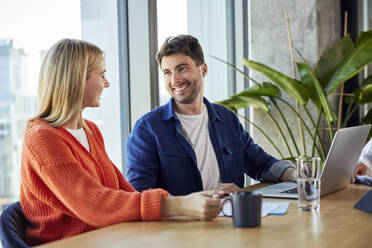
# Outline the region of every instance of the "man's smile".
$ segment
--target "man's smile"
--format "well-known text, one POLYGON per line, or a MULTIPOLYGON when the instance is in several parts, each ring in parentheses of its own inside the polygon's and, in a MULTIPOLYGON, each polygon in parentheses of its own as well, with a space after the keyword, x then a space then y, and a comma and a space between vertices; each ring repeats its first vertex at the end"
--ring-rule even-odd
POLYGON ((176 92, 178 94, 183 93, 183 91, 187 89, 191 84, 189 81, 185 81, 187 82, 184 82, 172 87, 172 90, 176 92))

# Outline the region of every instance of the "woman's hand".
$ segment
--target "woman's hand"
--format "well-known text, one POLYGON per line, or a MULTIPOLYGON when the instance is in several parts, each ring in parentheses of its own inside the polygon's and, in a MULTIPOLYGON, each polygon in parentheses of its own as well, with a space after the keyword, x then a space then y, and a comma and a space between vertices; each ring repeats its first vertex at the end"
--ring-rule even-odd
POLYGON ((217 217, 221 210, 220 203, 220 199, 211 197, 217 193, 214 191, 202 191, 183 196, 170 197, 163 199, 162 204, 161 213, 163 217, 180 216, 186 216, 201 220, 211 220, 217 217))

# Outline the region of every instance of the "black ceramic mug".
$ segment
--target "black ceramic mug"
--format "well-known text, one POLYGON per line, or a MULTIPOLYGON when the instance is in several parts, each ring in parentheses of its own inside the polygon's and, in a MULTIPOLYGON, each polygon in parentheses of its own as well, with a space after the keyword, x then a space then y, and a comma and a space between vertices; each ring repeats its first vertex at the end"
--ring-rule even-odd
MULTIPOLYGON (((257 227, 261 225, 261 216, 262 200, 262 196, 260 193, 248 192, 241 192, 237 193, 230 194, 230 196, 221 201, 221 208, 227 200, 231 202, 233 223, 235 227, 257 227)), ((222 207, 222 213, 226 216, 224 212, 222 207)))

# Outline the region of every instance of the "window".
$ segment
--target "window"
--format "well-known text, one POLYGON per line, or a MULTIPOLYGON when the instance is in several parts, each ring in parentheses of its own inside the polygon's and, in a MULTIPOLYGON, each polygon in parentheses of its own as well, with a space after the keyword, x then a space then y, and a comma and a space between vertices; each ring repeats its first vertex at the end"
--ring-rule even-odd
MULTIPOLYGON (((178 1, 166 0, 158 0, 157 10, 158 22, 158 46, 160 47, 167 37, 186 33, 195 36, 199 40, 204 52, 206 62, 208 66, 208 74, 205 79, 204 92, 205 96, 212 102, 224 99, 236 92, 236 80, 235 73, 224 64, 212 58, 210 55, 215 56, 231 63, 235 65, 235 54, 236 50, 235 45, 235 34, 236 18, 234 13, 235 9, 234 5, 241 5, 242 1, 216 0, 211 1, 187 0, 178 1)), ((169 100, 169 95, 164 88, 163 84, 159 83, 160 104, 164 104, 169 100)), ((159 72, 159 82, 162 82, 162 76, 159 72)), ((242 20, 238 20, 236 23, 241 25, 242 20)))
POLYGON ((37 107, 37 87, 39 70, 42 58, 48 48, 58 40, 65 38, 81 38, 80 23, 80 1, 70 0, 61 1, 57 0, 37 0, 33 1, 23 0, 2 0, 0 12, 0 127, 0 205, 18 199, 20 184, 20 161, 23 138, 24 125, 26 120, 35 114, 37 107))
MULTIPOLYGON (((187 34, 187 0, 180 0, 176 1, 172 0, 157 0, 157 18, 158 26, 157 24, 158 36, 158 51, 167 37, 176 36, 180 34, 187 34)), ((163 83, 162 74, 159 67, 159 104, 162 105, 168 102, 169 98, 169 95, 165 88, 163 83)))
POLYGON ((122 164, 125 159, 125 144, 126 138, 123 134, 121 121, 122 109, 120 97, 120 80, 119 75, 121 72, 119 69, 119 56, 124 56, 119 54, 118 21, 118 10, 117 1, 111 0, 81 0, 81 38, 98 46, 105 52, 105 60, 107 72, 107 78, 110 83, 110 87, 104 90, 102 94, 99 108, 88 108, 84 110, 83 117, 92 121, 97 124, 103 136, 107 153, 109 157, 119 170, 122 170, 122 164))

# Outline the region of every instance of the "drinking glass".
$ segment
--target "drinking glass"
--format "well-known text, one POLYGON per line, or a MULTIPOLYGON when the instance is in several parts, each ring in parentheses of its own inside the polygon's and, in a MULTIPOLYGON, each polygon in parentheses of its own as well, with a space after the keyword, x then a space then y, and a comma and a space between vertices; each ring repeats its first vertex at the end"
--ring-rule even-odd
POLYGON ((321 161, 319 157, 300 157, 296 159, 297 170, 298 176, 297 186, 298 192, 298 201, 300 209, 307 211, 318 211, 320 207, 320 161, 321 161))

